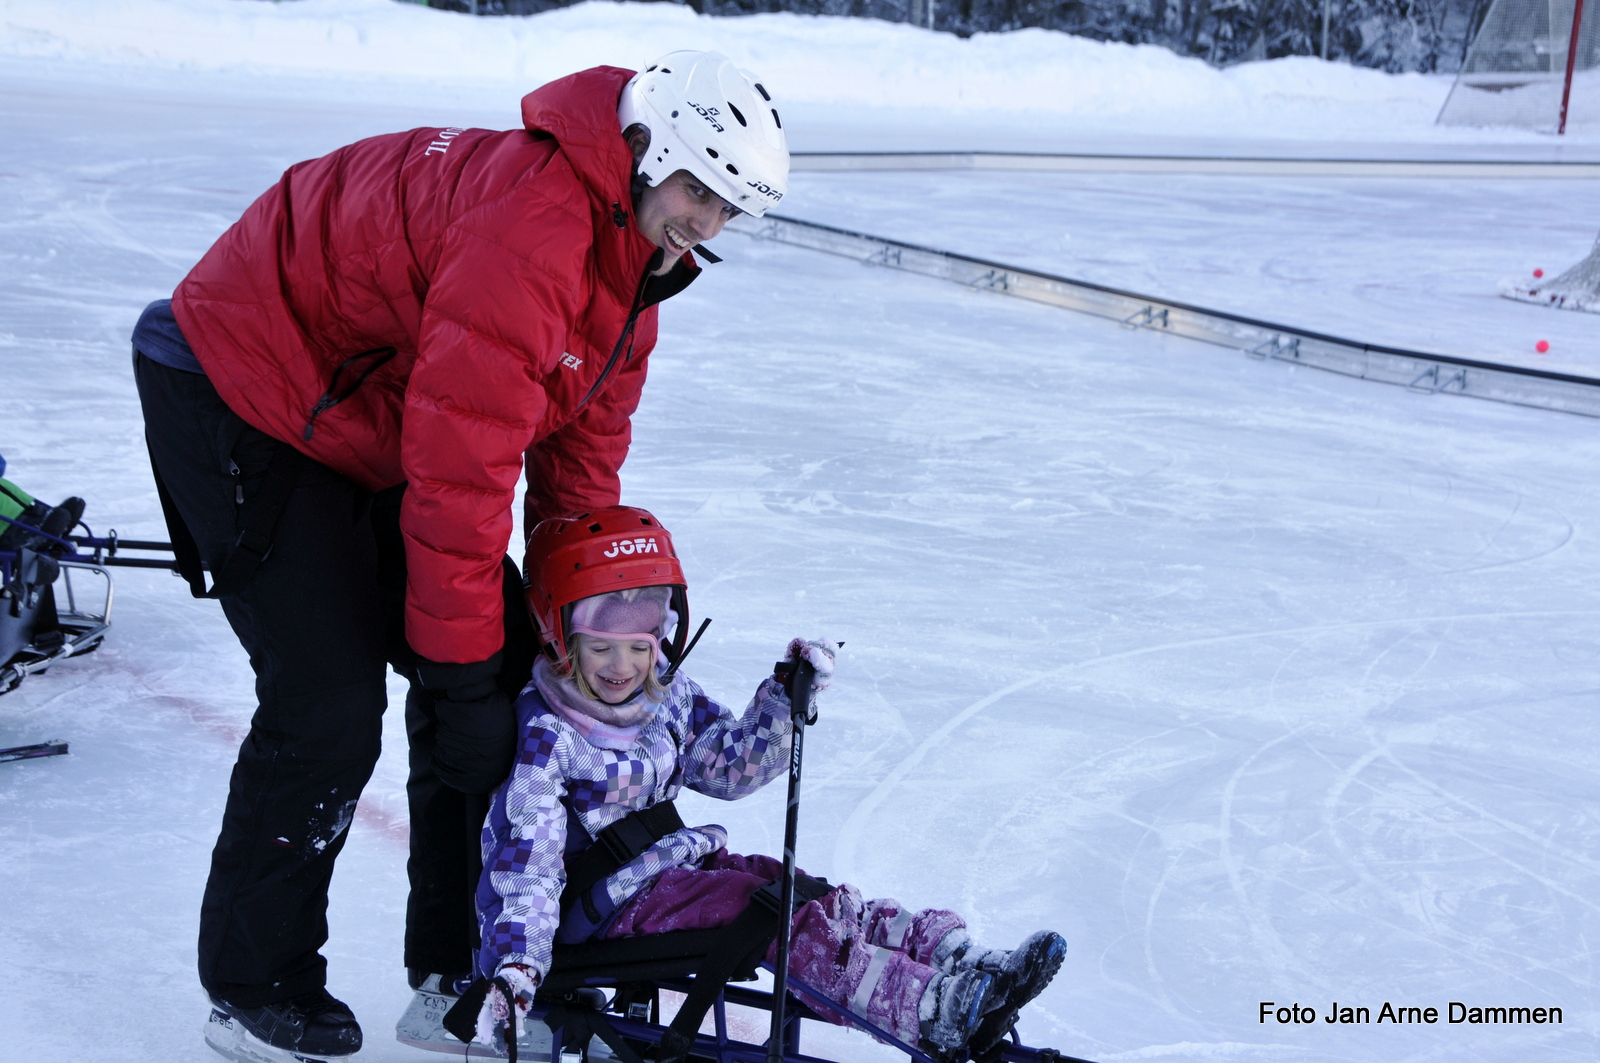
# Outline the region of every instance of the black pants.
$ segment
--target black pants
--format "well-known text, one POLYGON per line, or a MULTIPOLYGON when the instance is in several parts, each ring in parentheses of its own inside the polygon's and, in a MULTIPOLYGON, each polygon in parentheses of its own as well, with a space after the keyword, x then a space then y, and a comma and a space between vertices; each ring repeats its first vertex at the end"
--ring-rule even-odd
MULTIPOLYGON (((403 486, 372 495, 320 464, 302 459, 268 553, 243 589, 220 598, 223 612, 250 657, 259 701, 235 768, 202 904, 199 949, 200 980, 209 993, 245 1007, 281 1001, 324 985, 328 885, 358 800, 379 755, 386 663, 412 681, 405 712, 411 751, 408 790, 411 830, 405 964, 437 973, 466 972, 478 940, 471 905, 477 832, 468 815, 483 804, 443 785, 430 769, 435 722, 432 696, 418 686, 403 627, 405 564, 397 517, 403 486)), ((207 566, 217 571, 239 533, 240 498, 250 499, 282 443, 248 426, 225 405, 205 376, 172 369, 135 354, 135 369, 152 463, 207 566)), ((502 686, 512 695, 527 680, 535 641, 514 565, 506 561, 507 637, 502 686)))

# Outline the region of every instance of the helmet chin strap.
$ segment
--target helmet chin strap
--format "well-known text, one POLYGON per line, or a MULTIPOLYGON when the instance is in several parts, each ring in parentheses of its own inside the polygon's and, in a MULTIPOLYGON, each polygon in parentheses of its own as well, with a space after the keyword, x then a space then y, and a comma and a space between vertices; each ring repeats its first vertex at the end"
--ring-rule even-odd
MULTIPOLYGON (((645 190, 654 186, 647 175, 640 172, 638 160, 635 160, 630 183, 630 196, 635 215, 637 217, 645 190)), ((696 243, 691 250, 707 262, 713 264, 722 262, 721 257, 712 252, 701 243, 696 243)), ((645 129, 646 136, 649 129, 640 126, 645 129)))
POLYGON ((680 666, 692 651, 711 622, 711 618, 705 618, 686 647, 677 658, 662 675, 661 681, 664 686, 670 686, 680 666))

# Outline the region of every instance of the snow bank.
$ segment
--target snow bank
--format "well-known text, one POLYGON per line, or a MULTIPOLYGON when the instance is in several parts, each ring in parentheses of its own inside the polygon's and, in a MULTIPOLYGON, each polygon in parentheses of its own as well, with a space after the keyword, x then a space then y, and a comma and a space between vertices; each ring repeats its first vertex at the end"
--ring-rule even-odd
POLYGON ((1430 125, 1450 84, 1448 77, 1395 75, 1306 59, 1275 60, 1218 70, 1158 47, 1101 43, 1043 30, 978 35, 966 40, 905 25, 866 20, 776 14, 737 18, 702 17, 678 5, 595 2, 525 18, 477 18, 384 0, 300 0, 287 4, 246 0, 0 0, 0 55, 203 70, 393 79, 445 86, 497 82, 526 88, 595 64, 639 65, 672 48, 716 48, 756 71, 793 108, 834 111, 834 124, 851 125, 854 109, 1027 114, 1116 124, 1144 133, 1152 122, 1171 131, 1304 136, 1312 134, 1377 135, 1383 127, 1423 128, 1430 125))

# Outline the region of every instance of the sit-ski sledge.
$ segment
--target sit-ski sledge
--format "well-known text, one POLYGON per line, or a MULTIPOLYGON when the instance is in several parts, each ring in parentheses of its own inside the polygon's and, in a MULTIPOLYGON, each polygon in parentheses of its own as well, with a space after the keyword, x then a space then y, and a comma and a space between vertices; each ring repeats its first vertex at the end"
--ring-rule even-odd
MULTIPOLYGON (((8 546, 0 546, 0 696, 17 688, 28 675, 42 673, 57 662, 98 650, 110 627, 114 588, 108 567, 174 568, 171 559, 118 556, 119 550, 172 551, 168 543, 120 539, 114 528, 106 537, 97 536, 82 520, 82 500, 70 499, 50 514, 67 516, 52 528, 46 520, 38 526, 0 515, 0 529, 15 529, 8 546), (79 527, 84 534, 70 534, 79 527)), ((66 754, 67 742, 54 741, 0 749, 0 762, 66 754)))
MULTIPOLYGON (((552 968, 529 1015, 529 1025, 542 1021, 548 1030, 531 1032, 518 1043, 522 1063, 572 1063, 575 1055, 586 1063, 624 1063, 683 1058, 670 1050, 673 1042, 682 1050, 685 1042, 673 1037, 675 1031, 691 1030, 686 1055, 719 1063, 771 1063, 769 1044, 740 1041, 730 1034, 728 1005, 772 1012, 772 992, 716 980, 716 974, 702 972, 722 930, 678 932, 556 948, 552 968), (687 995, 672 1023, 662 1023, 661 991, 687 995), (697 1032, 708 1011, 715 1027, 709 1035, 697 1032), (669 1055, 660 1055, 663 1040, 669 1042, 669 1055), (616 990, 608 999, 600 987, 616 990)), ((948 1063, 896 1038, 867 1019, 826 999, 820 992, 791 976, 788 980, 780 1063, 832 1063, 823 1057, 805 1054, 801 1047, 801 1019, 821 1020, 820 1010, 845 1017, 849 1025, 902 1052, 910 1063, 948 1063)), ((1009 1039, 975 1063, 1089 1063, 1052 1049, 1024 1046, 1013 1028, 1009 1039)), ((518 1061, 517 1049, 458 1044, 454 1048, 410 1042, 418 1046, 518 1061)), ((764 962, 734 971, 731 981, 754 980, 756 967, 771 972, 773 966, 764 962)))
MULTIPOLYGON (((727 1063, 831 1063, 800 1051, 801 1020, 834 1016, 904 1053, 910 1063, 962 1063, 968 1056, 937 1058, 899 1039, 860 1014, 833 1001, 787 971, 791 919, 779 917, 831 889, 824 881, 796 874, 795 855, 804 730, 815 718, 810 702, 812 667, 804 660, 775 666, 789 688, 793 727, 782 879, 758 890, 747 908, 729 926, 554 946, 550 971, 541 982, 520 1041, 508 1021, 500 1045, 473 1044, 476 1019, 492 983, 481 978, 458 997, 421 993, 397 1026, 397 1038, 418 1048, 518 1061, 519 1049, 531 1063, 644 1063, 681 1063, 691 1058, 727 1063), (730 1004, 767 1012, 772 1020, 765 1044, 737 1040, 730 1034, 727 1010, 730 1004), (662 1023, 662 991, 685 994, 671 1022, 662 1023), (773 973, 772 991, 729 983, 755 980, 758 967, 773 973), (455 1038, 455 1045, 428 1033, 442 1026, 455 1038), (713 1032, 699 1032, 708 1012, 713 1016, 713 1032), (774 962, 764 960, 775 937, 774 962)), ((1014 1029, 973 1063, 1090 1063, 1052 1049, 1024 1046, 1014 1029)), ((649 847, 667 825, 630 839, 626 820, 605 830, 590 849, 609 849, 612 867, 621 867, 649 847)))

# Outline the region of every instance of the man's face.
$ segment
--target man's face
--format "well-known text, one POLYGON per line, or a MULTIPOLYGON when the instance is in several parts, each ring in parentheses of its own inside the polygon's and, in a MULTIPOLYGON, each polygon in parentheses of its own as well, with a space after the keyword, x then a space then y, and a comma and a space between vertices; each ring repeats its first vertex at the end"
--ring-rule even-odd
POLYGON ((681 256, 696 244, 714 238, 730 218, 740 213, 686 170, 678 170, 655 187, 646 187, 641 194, 636 214, 641 231, 650 241, 666 251, 662 266, 657 272, 664 275, 681 256))

